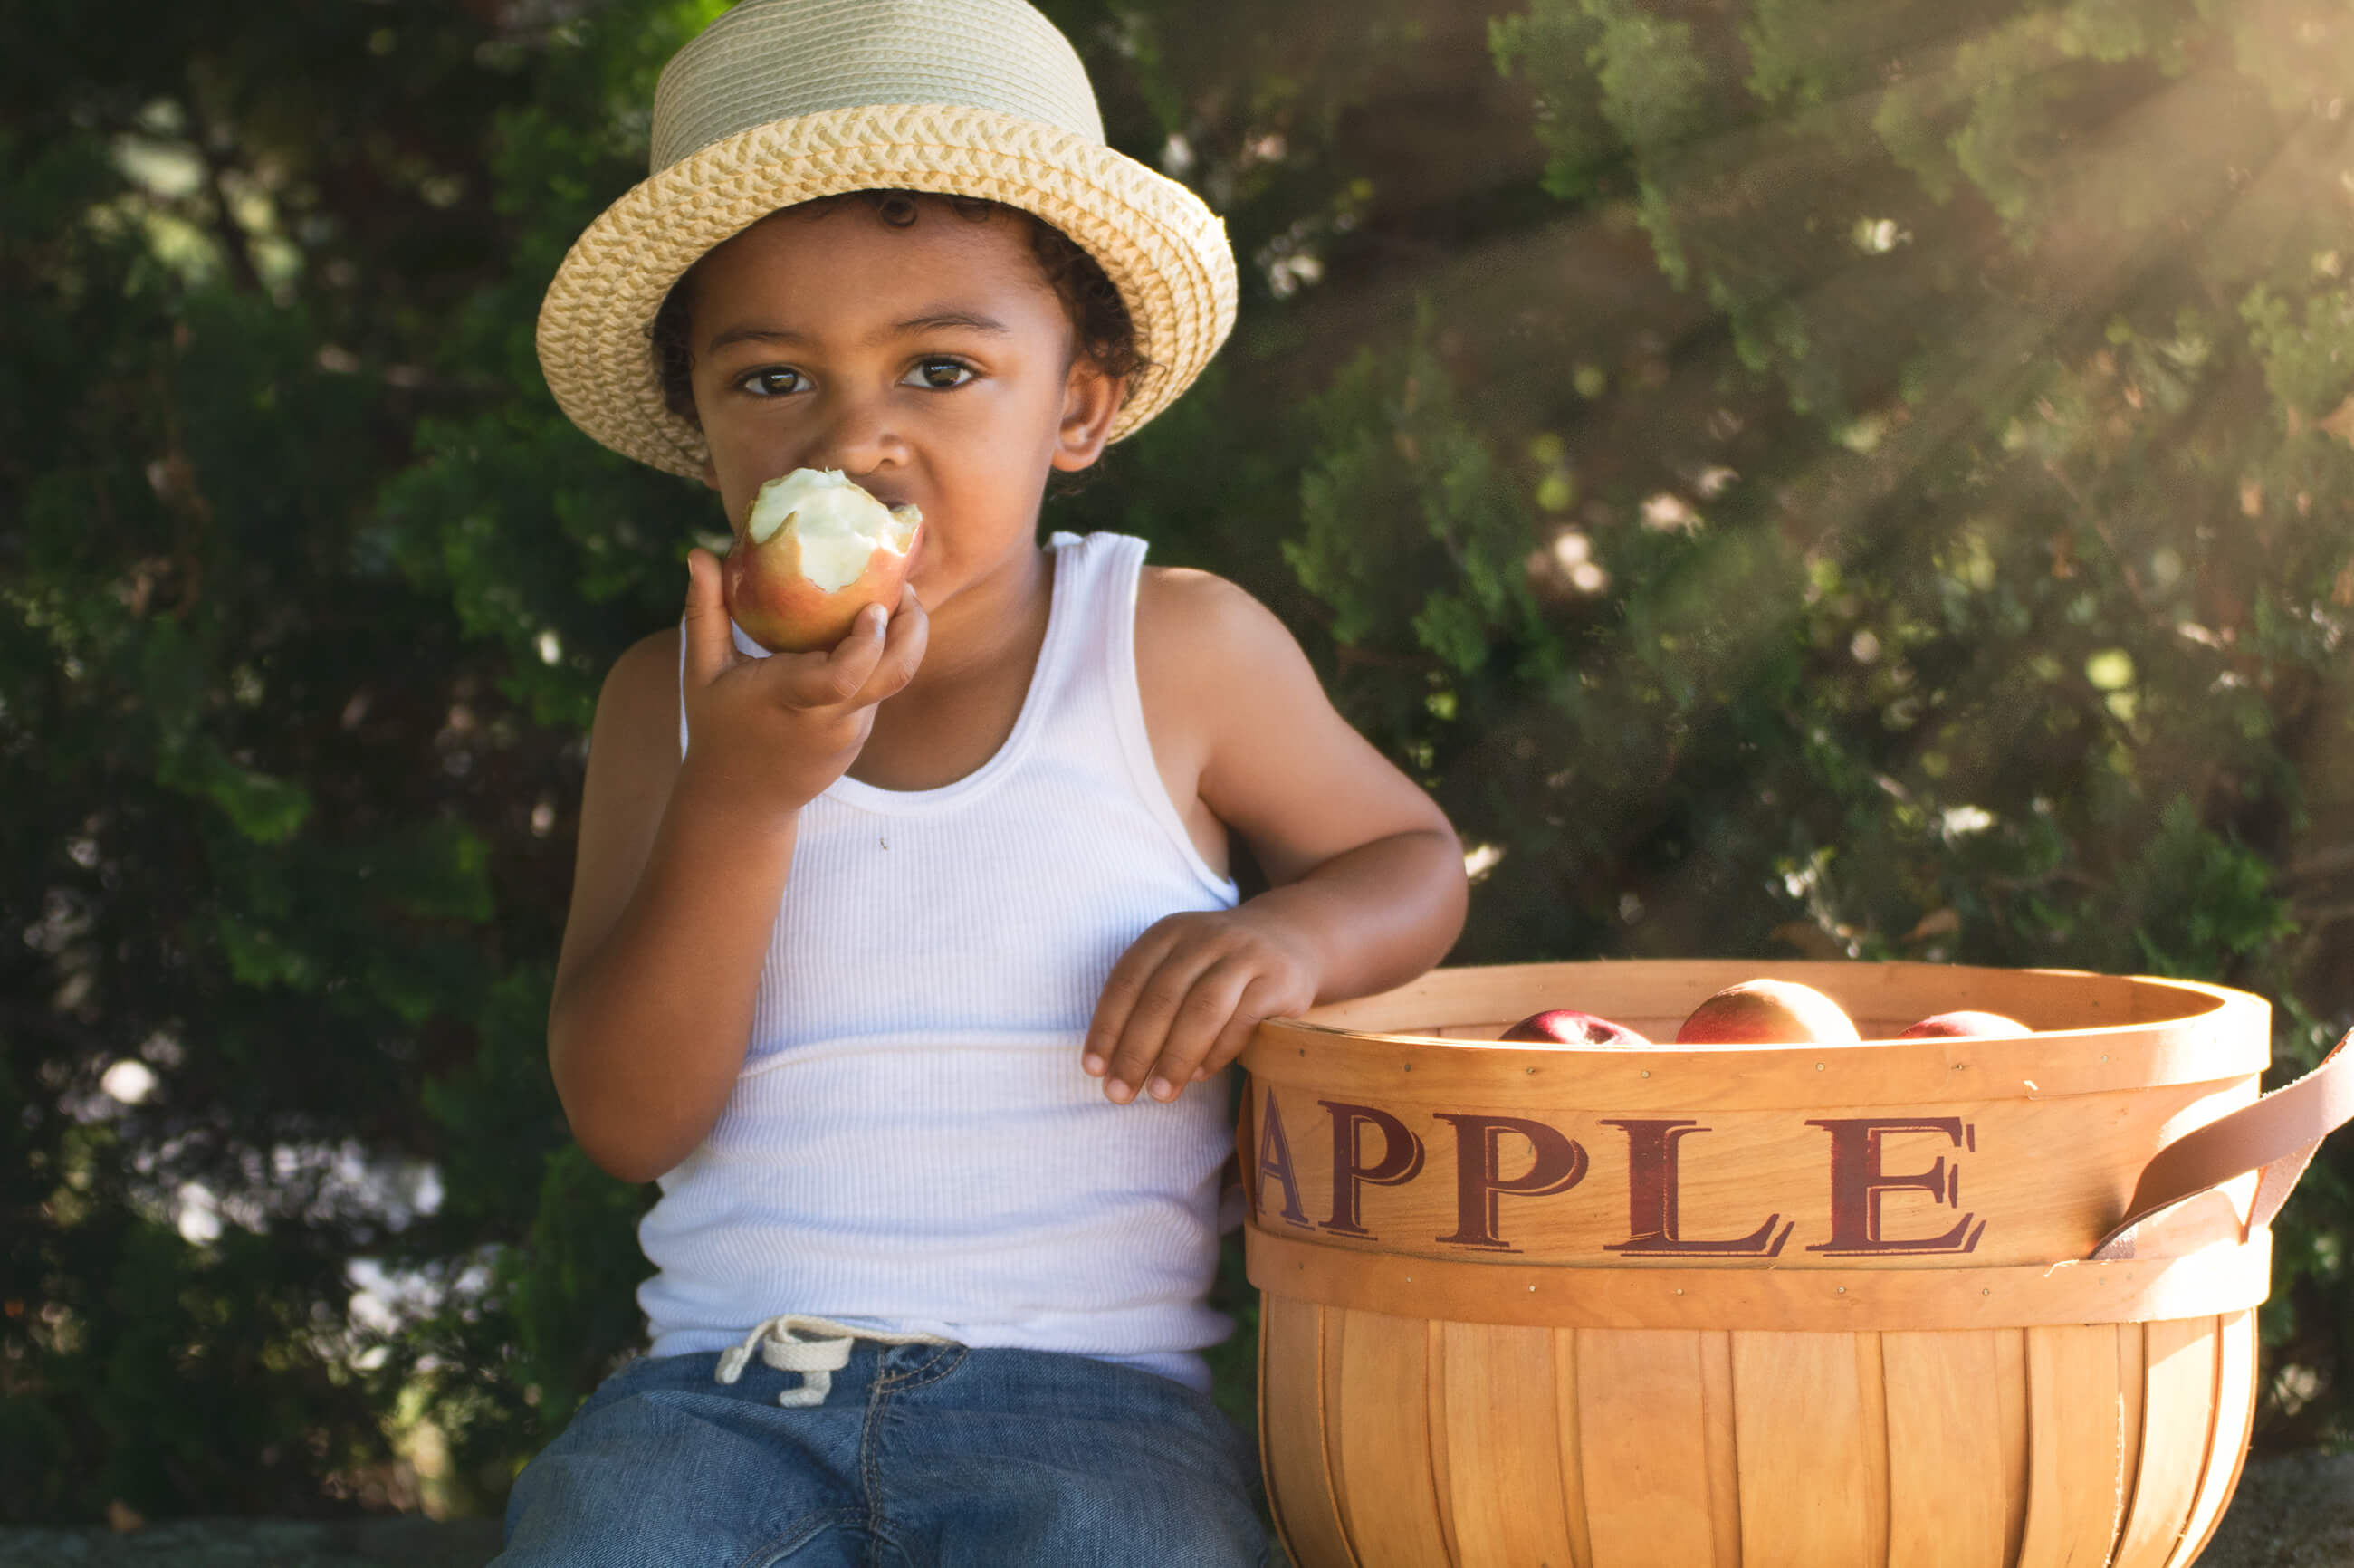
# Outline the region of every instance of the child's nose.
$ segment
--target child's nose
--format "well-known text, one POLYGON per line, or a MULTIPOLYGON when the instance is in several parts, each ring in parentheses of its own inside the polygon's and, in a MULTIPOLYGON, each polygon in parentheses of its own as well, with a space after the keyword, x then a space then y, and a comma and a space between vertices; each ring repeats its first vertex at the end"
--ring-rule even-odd
POLYGON ((907 454, 906 443, 886 397, 844 394, 832 399, 825 427, 818 433, 818 446, 805 466, 836 469, 854 477, 903 460, 907 454))

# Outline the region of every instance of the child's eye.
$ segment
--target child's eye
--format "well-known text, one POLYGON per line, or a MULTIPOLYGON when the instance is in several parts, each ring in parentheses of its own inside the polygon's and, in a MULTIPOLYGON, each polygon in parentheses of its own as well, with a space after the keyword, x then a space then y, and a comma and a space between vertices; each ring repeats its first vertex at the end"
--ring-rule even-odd
POLYGON ((919 385, 931 389, 944 390, 955 388, 974 378, 975 373, 970 366, 953 359, 935 357, 920 361, 903 384, 919 385))
POLYGON ((784 367, 766 367, 750 372, 739 378, 737 384, 739 389, 761 397, 782 396, 801 390, 803 378, 799 372, 784 367))

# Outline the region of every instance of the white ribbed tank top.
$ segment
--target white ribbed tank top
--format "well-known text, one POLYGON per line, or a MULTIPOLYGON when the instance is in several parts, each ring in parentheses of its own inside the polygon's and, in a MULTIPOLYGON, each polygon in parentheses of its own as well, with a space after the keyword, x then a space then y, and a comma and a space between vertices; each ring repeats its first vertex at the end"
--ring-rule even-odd
POLYGON ((1174 1103, 1111 1104, 1078 1064, 1087 1024, 1117 958, 1153 922, 1173 912, 1232 907, 1236 887, 1203 861, 1168 795, 1147 739, 1134 664, 1134 609, 1145 541, 1122 535, 1055 534, 1049 625, 1017 724, 998 752, 974 773, 938 789, 892 792, 844 777, 802 810, 787 886, 760 976, 748 1049, 736 1086, 709 1135, 668 1174, 639 1234, 656 1274, 639 1287, 655 1356, 724 1349, 779 1313, 813 1314, 861 1328, 1119 1359, 1206 1388, 1199 1349, 1224 1339, 1231 1323, 1203 1302, 1216 1263, 1220 1170, 1232 1143, 1222 1080, 1193 1086, 1174 1103))

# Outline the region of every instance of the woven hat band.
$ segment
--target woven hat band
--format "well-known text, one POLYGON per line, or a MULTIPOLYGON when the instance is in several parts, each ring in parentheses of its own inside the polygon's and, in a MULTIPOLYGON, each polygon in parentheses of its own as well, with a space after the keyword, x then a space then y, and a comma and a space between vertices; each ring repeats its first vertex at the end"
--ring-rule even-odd
POLYGON ((886 103, 918 103, 974 108, 1053 126, 1099 146, 1104 142, 1100 118, 1082 64, 1067 40, 1033 5, 1011 0, 744 0, 680 50, 662 73, 654 101, 649 172, 657 174, 700 151, 753 127, 823 111, 886 103))

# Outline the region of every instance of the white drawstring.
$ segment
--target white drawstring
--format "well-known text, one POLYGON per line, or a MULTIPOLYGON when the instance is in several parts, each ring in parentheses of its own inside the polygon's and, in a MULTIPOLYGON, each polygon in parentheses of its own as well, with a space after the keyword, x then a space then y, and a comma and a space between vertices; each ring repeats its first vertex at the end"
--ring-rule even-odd
POLYGON ((854 1340, 864 1339, 890 1344, 946 1344, 951 1341, 931 1335, 855 1329, 820 1316, 782 1314, 757 1325, 740 1344, 722 1352, 715 1377, 722 1384, 736 1383, 756 1349, 769 1368, 802 1373, 802 1384, 779 1392, 777 1403, 789 1408, 822 1405, 831 1390, 831 1373, 846 1366, 854 1340))

